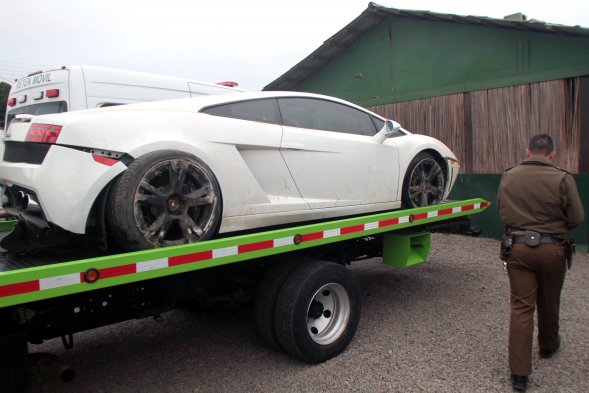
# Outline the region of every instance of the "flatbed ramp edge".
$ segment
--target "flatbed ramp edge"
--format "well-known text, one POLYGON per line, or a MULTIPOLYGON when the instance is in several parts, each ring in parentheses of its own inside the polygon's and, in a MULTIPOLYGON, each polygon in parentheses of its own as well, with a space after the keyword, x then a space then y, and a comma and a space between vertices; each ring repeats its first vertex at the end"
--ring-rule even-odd
POLYGON ((451 202, 420 208, 406 209, 345 219, 332 220, 318 223, 206 241, 192 244, 57 263, 0 272, 0 308, 110 287, 234 263, 251 259, 289 252, 336 242, 431 224, 482 212, 490 203, 480 198, 451 202))

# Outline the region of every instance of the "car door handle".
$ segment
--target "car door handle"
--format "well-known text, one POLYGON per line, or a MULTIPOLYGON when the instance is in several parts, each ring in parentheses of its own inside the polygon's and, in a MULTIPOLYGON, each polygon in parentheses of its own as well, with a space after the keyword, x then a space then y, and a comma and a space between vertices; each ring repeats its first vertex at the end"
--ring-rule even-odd
POLYGON ((306 148, 306 146, 302 143, 290 142, 286 142, 282 144, 282 148, 284 149, 297 150, 302 150, 306 148))

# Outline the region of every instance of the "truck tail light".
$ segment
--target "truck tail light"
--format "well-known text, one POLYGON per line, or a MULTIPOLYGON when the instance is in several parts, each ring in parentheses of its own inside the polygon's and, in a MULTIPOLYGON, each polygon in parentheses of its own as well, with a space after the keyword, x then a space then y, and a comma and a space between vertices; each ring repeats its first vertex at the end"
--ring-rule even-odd
POLYGON ((47 143, 52 144, 56 143, 60 132, 62 128, 62 126, 46 124, 41 124, 35 123, 31 125, 31 126, 26 137, 25 142, 47 143))
POLYGON ((8 106, 12 106, 16 105, 16 97, 11 97, 13 98, 9 98, 7 104, 8 106))
POLYGON ((50 90, 46 90, 45 94, 47 98, 54 98, 59 97, 59 89, 48 89, 50 90))

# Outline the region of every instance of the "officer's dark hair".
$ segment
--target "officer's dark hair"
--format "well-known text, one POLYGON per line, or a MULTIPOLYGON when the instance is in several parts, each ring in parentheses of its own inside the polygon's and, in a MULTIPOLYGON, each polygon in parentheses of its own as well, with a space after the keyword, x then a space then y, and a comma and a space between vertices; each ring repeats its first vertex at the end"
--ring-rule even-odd
POLYGON ((554 144, 552 139, 549 135, 545 134, 538 134, 533 137, 530 141, 528 148, 532 154, 543 154, 548 155, 554 151, 554 144))

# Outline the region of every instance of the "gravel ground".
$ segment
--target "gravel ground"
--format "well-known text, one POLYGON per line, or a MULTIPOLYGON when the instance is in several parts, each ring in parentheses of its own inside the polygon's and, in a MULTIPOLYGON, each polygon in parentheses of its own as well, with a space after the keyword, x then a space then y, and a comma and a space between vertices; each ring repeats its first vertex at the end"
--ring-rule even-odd
MULTIPOLYGON (((266 348, 256 333, 250 317, 251 310, 244 307, 223 307, 204 314, 195 314, 186 310, 177 310, 163 315, 163 322, 150 319, 131 321, 75 335, 76 347, 72 350, 64 350, 59 339, 31 347, 31 351, 51 352, 60 356, 78 372, 74 382, 63 384, 47 369, 36 367, 32 369, 33 392, 143 392, 180 392, 512 392, 507 365, 508 279, 497 256, 498 244, 494 240, 447 235, 434 235, 430 262, 405 270, 385 266, 377 259, 357 263, 352 267, 363 289, 363 312, 356 336, 346 351, 338 357, 319 365, 305 365, 282 353, 266 348)), ((539 359, 534 343, 533 371, 528 392, 589 392, 589 257, 578 255, 565 283, 561 311, 561 333, 563 344, 558 354, 550 360, 539 359)))

